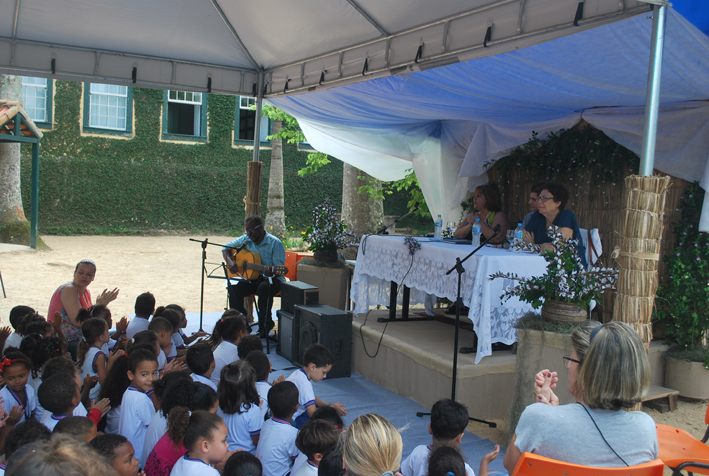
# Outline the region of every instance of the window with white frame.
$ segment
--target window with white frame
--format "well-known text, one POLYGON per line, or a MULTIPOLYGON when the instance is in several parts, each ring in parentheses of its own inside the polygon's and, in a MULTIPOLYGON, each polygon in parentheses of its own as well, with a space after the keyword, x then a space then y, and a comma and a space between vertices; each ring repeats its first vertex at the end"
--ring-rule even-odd
POLYGON ((244 140, 253 141, 254 137, 256 116, 256 111, 251 108, 256 105, 256 98, 252 97, 239 96, 238 127, 238 140, 244 140))
POLYGON ((46 78, 27 77, 22 76, 22 99, 24 108, 33 122, 40 123, 44 123, 49 122, 48 105, 49 105, 48 82, 46 78))
POLYGON ((101 84, 96 84, 92 83, 90 86, 90 97, 88 126, 92 128, 122 131, 128 130, 128 88, 124 86, 101 84))
POLYGON ((193 136, 201 137, 206 135, 205 119, 206 105, 203 101, 207 98, 203 93, 169 90, 167 92, 167 110, 165 126, 163 132, 167 134, 171 134, 193 136))

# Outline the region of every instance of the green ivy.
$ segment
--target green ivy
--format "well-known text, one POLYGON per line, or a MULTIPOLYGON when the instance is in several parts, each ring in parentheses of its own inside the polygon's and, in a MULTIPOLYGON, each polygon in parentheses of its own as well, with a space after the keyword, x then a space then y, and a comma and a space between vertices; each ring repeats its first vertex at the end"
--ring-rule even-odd
POLYGON ((704 190, 696 183, 689 185, 680 199, 678 220, 674 225, 675 249, 663 258, 666 269, 667 278, 660 284, 656 298, 656 309, 655 316, 658 321, 666 324, 665 337, 668 342, 681 348, 690 350, 701 346, 709 325, 709 243, 707 234, 699 231, 698 226, 704 198, 704 190))
MULTIPOLYGON (((243 198, 246 194, 246 163, 252 159, 252 150, 234 147, 232 143, 236 102, 233 96, 208 95, 209 143, 183 144, 160 141, 163 91, 137 88, 133 90, 134 108, 134 137, 127 140, 113 138, 82 136, 80 127, 82 83, 56 81, 54 93, 54 112, 53 129, 45 133, 40 145, 40 188, 39 221, 40 233, 76 234, 145 233, 160 231, 243 234, 244 205, 243 198)), ((342 196, 342 164, 338 161, 325 165, 317 175, 301 177, 297 173, 307 165, 307 152, 300 152, 294 144, 283 147, 285 208, 287 226, 302 230, 309 226, 312 209, 327 196, 339 204, 342 196)), ((22 146, 22 193, 26 216, 30 216, 31 147, 22 146)), ((263 163, 261 211, 265 214, 271 150, 261 150, 260 159, 263 163)), ((403 214, 405 194, 395 194, 385 201, 385 214, 403 214)))

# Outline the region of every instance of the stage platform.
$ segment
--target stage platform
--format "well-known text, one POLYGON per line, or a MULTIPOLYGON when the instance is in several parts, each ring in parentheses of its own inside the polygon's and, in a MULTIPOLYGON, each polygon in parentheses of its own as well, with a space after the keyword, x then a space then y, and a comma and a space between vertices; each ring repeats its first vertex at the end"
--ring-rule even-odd
MULTIPOLYGON (((352 327, 352 370, 372 381, 398 394, 409 398, 429 408, 439 399, 451 396, 451 381, 453 364, 454 326, 443 322, 429 321, 379 323, 376 319, 388 317, 388 309, 369 311, 364 327, 365 313, 354 317, 352 327), (386 325, 386 329, 377 354, 377 346, 386 325)), ((458 354, 458 363, 456 399, 467 406, 472 417, 487 419, 503 419, 512 402, 514 388, 515 356, 511 350, 499 350, 475 365, 475 354, 458 354)), ((474 346, 472 330, 461 328, 459 336, 459 346, 464 347, 474 346)), ((412 310, 411 317, 416 317, 416 310, 412 310)))

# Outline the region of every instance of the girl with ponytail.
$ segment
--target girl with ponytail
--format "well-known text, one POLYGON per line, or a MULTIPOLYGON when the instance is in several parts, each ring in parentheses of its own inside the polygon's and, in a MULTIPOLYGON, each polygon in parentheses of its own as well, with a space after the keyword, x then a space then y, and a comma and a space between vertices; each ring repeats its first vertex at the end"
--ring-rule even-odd
POLYGON ((189 476, 195 474, 210 476, 220 476, 219 472, 212 466, 223 462, 228 454, 227 433, 227 427, 220 417, 207 411, 201 410, 195 411, 190 414, 189 409, 185 407, 176 407, 171 410, 169 417, 168 433, 173 441, 180 441, 187 450, 186 454, 177 461, 170 474, 172 476, 189 476))
POLYGON ((214 352, 215 368, 210 378, 215 384, 219 383, 221 371, 227 365, 238 360, 238 344, 242 337, 248 336, 251 330, 245 317, 237 311, 233 310, 226 310, 222 317, 215 325, 211 336, 208 342, 214 352))
POLYGON ((82 323, 81 328, 84 339, 79 342, 77 351, 78 363, 82 380, 88 376, 98 376, 99 381, 90 391, 89 396, 91 400, 97 400, 100 393, 101 387, 105 382, 108 372, 119 356, 123 355, 123 351, 119 350, 109 356, 102 350, 104 345, 110 340, 110 336, 107 322, 103 319, 99 318, 90 318, 82 323))

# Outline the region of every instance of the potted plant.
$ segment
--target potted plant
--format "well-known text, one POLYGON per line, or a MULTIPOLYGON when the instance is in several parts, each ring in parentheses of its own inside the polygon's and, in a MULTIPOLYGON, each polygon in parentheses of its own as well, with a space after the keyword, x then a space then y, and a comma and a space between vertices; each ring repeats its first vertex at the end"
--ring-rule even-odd
POLYGON ((346 231, 347 226, 343 221, 338 219, 336 210, 328 197, 313 210, 313 225, 307 228, 304 235, 304 242, 309 244, 308 249, 314 252, 313 258, 303 258, 298 265, 298 280, 319 287, 319 300, 321 304, 326 304, 339 309, 345 309, 347 305, 349 269, 343 259, 338 259, 338 249, 358 244, 358 238, 354 233, 346 231))
MULTIPOLYGON (((552 239, 553 250, 547 250, 540 254, 548 263, 545 275, 526 278, 521 278, 515 273, 496 273, 491 275, 489 279, 503 278, 518 281, 518 285, 505 291, 501 298, 506 300, 513 296, 518 296, 520 300, 531 304, 534 309, 542 308, 542 316, 547 320, 559 322, 573 321, 580 322, 588 317, 588 310, 592 300, 599 300, 602 293, 615 288, 618 271, 612 268, 596 267, 584 269, 578 253, 577 240, 565 240, 556 226, 550 226, 548 232, 552 239)), ((524 251, 539 251, 540 246, 528 243, 513 244, 513 248, 524 251)))
POLYGON ((674 226, 675 247, 672 252, 664 257, 667 277, 660 285, 657 292, 655 318, 664 328, 665 342, 671 346, 665 356, 665 386, 680 391, 681 396, 690 398, 705 399, 709 397, 709 351, 706 340, 707 331, 709 324, 709 240, 706 233, 699 232, 698 226, 705 192, 695 183, 688 186, 680 200, 678 209, 680 217, 674 226))

